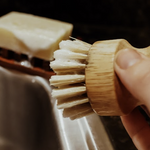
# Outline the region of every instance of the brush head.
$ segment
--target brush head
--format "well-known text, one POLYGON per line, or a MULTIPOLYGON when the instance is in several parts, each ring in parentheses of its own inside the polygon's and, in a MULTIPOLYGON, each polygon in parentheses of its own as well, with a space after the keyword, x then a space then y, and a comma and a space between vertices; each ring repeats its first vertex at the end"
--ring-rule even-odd
POLYGON ((91 46, 90 44, 81 41, 76 39, 72 40, 61 41, 59 45, 60 49, 54 52, 54 57, 55 59, 50 65, 57 75, 51 77, 50 82, 50 84, 55 87, 52 91, 52 96, 56 98, 57 100, 57 107, 60 109, 64 109, 63 114, 64 117, 69 117, 72 119, 76 119, 87 115, 93 113, 93 111, 90 105, 89 100, 87 96, 87 93, 85 83, 85 70, 87 62, 86 60, 87 58, 88 52, 91 46))
POLYGON ((138 101, 133 97, 118 79, 115 73, 114 68, 114 59, 117 52, 122 49, 129 48, 133 48, 126 40, 122 39, 101 41, 96 42, 92 45, 75 39, 74 41, 69 40, 67 41, 62 41, 60 44, 60 49, 54 53, 55 61, 51 63, 51 66, 57 75, 52 77, 50 81, 53 86, 58 88, 53 90, 52 95, 57 98, 58 102, 58 108, 64 108, 64 117, 70 117, 73 119, 84 116, 85 114, 89 114, 94 111, 99 115, 104 116, 118 116, 125 115, 131 112, 135 107, 140 105, 138 101))

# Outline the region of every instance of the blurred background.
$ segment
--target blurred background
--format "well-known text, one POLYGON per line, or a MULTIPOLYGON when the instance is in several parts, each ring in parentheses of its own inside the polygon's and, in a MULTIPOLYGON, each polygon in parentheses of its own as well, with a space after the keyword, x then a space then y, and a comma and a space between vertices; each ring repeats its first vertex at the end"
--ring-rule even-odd
MULTIPOLYGON (((116 39, 121 38, 128 40, 133 46, 140 48, 145 47, 150 45, 150 0, 129 0, 131 1, 123 0, 75 0, 70 0, 61 1, 57 0, 0 0, 0 16, 1 16, 11 11, 16 11, 34 14, 35 15, 51 18, 71 23, 74 25, 74 28, 72 36, 83 40, 92 44, 94 42, 100 40, 116 39)), ((115 150, 135 150, 135 148, 123 127, 119 118, 120 117, 101 117, 105 127, 114 146, 115 150)))
POLYGON ((74 0, 66 0, 62 1, 56 0, 13 0, 0 0, 0 16, 5 14, 11 11, 18 11, 28 13, 60 20, 72 23, 74 26, 73 36, 82 38, 86 41, 92 43, 95 41, 100 40, 122 38, 127 39, 133 46, 140 47, 144 47, 150 44, 150 0, 129 0, 131 1, 123 0, 74 0))

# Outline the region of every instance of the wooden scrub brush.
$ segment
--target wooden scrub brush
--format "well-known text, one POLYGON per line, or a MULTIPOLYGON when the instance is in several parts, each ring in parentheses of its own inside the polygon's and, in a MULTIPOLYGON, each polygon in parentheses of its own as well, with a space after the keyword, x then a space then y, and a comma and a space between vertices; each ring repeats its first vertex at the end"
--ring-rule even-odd
POLYGON ((102 116, 118 116, 125 115, 131 112, 137 106, 141 105, 127 90, 122 84, 117 77, 114 71, 114 59, 116 54, 119 50, 127 48, 131 48, 141 52, 146 55, 150 55, 149 52, 150 47, 142 49, 137 49, 130 45, 126 40, 122 39, 101 41, 96 42, 92 45, 89 44, 76 39, 59 42, 60 50, 54 51, 54 56, 55 60, 51 63, 51 67, 57 75, 51 77, 50 82, 51 86, 57 87, 52 90, 52 96, 57 99, 57 105, 59 109, 64 109, 63 114, 64 117, 69 117, 73 119, 79 118, 94 112, 102 116))

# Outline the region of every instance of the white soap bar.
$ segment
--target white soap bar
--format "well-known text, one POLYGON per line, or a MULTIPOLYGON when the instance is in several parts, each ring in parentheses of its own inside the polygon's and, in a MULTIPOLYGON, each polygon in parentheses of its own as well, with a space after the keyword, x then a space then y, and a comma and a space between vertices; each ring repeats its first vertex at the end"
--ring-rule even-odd
POLYGON ((60 41, 68 39, 72 32, 73 26, 72 24, 51 19, 32 15, 30 14, 21 13, 17 12, 11 12, 1 17, 0 18, 0 47, 12 50, 18 53, 22 53, 36 57, 47 60, 52 60, 53 58, 53 52, 58 49, 60 41))

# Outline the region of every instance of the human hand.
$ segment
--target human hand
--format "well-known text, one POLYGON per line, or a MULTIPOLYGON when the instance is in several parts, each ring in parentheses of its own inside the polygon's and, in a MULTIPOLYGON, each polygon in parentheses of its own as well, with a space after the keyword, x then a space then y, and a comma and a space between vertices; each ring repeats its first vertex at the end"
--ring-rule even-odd
MULTIPOLYGON (((117 74, 121 81, 131 94, 146 106, 147 112, 150 112, 150 58, 131 49, 126 49, 119 52, 118 51, 117 57, 116 57, 114 66, 117 74)), ((129 115, 121 117, 122 122, 136 147, 140 150, 150 150, 150 127, 146 121, 144 117, 139 111, 138 109, 134 109, 129 115)))

